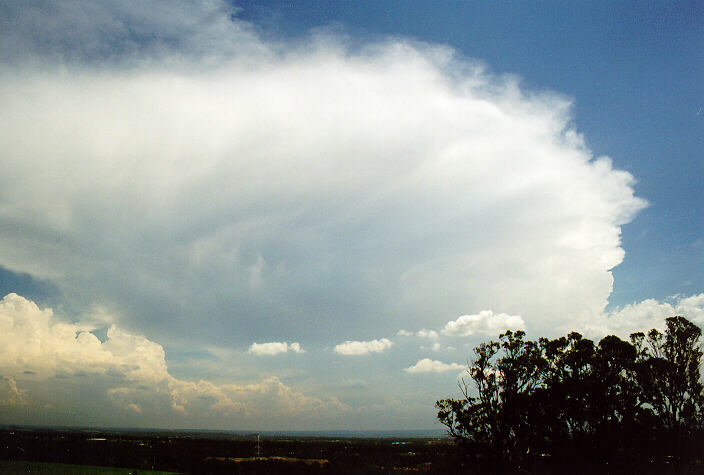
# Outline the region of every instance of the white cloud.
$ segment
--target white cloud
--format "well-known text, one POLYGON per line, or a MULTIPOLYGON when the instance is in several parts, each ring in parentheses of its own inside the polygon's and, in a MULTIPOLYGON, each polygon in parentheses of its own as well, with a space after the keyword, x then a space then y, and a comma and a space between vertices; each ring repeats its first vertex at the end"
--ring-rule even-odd
POLYGON ((426 358, 421 360, 420 360, 414 365, 405 369, 406 372, 413 373, 427 373, 431 372, 438 373, 452 371, 459 371, 465 369, 465 367, 456 363, 444 363, 439 361, 426 358))
POLYGON ((393 346, 393 342, 385 338, 380 338, 382 339, 367 341, 346 341, 335 346, 334 351, 339 354, 347 356, 354 355, 364 355, 370 353, 378 353, 387 350, 393 346))
POLYGON ((397 332, 398 337, 399 336, 412 336, 413 334, 412 332, 402 329, 397 332))
POLYGON ((639 331, 646 332, 652 328, 663 330, 665 326, 665 318, 678 315, 686 318, 700 326, 704 326, 704 293, 696 295, 687 297, 679 296, 672 296, 665 302, 660 302, 654 299, 648 299, 616 309, 604 314, 581 326, 586 334, 593 337, 600 337, 609 334, 614 334, 626 339, 631 333, 639 331))
MULTIPOLYGON (((431 350, 435 352, 437 352, 441 350, 442 349, 442 345, 438 342, 434 342, 432 346, 428 347, 424 346, 419 347, 423 350, 431 350)), ((450 348, 452 347, 447 347, 450 348)))
MULTIPOLYGON (((57 417, 65 417, 90 404, 102 404, 96 424, 126 424, 130 414, 139 415, 139 425, 182 427, 185 422, 202 427, 209 422, 225 428, 245 424, 255 427, 293 421, 305 423, 306 418, 318 418, 334 413, 350 411, 349 407, 333 398, 324 399, 306 396, 272 377, 250 384, 219 384, 202 380, 195 382, 176 378, 168 372, 163 346, 113 325, 108 331, 106 340, 102 342, 91 333, 81 330, 81 324, 67 324, 56 320, 51 309, 40 309, 35 303, 15 294, 8 294, 0 302, 0 404, 6 408, 29 406, 40 417, 52 417, 44 412, 46 408, 61 408, 57 417)), ((292 351, 302 351, 296 343, 288 345, 292 351)))
POLYGON ((490 310, 484 310, 477 314, 460 316, 456 320, 448 322, 443 329, 442 333, 449 336, 466 336, 477 335, 498 336, 498 334, 508 329, 515 330, 525 330, 525 323, 520 316, 513 316, 503 313, 495 314, 490 310))
POLYGON ((0 407, 5 406, 21 406, 25 401, 23 395, 23 391, 19 390, 16 383, 13 379, 0 376, 0 407))
POLYGON ((417 336, 421 338, 433 339, 437 339, 438 335, 437 331, 432 330, 422 329, 416 333, 417 336))
POLYGON ((604 309, 613 284, 610 269, 621 263, 620 229, 644 204, 633 196, 633 177, 613 168, 608 157, 594 157, 572 125, 569 99, 555 94, 525 93, 514 79, 489 75, 483 68, 443 47, 393 40, 350 48, 333 35, 291 45, 275 44, 260 38, 249 24, 230 21, 229 8, 221 2, 180 2, 173 8, 145 7, 139 2, 111 2, 104 8, 78 9, 60 2, 36 9, 10 8, 7 18, 34 16, 31 21, 6 22, 16 58, 0 70, 0 155, 4 172, 0 178, 0 264, 10 269, 53 280, 67 301, 101 305, 131 327, 167 339, 218 345, 268 340, 273 335, 303 334, 318 341, 336 331, 357 339, 371 327, 382 335, 401 327, 433 328, 441 324, 437 315, 457 315, 465 308, 501 308, 539 330, 594 317, 604 309), (22 25, 46 24, 37 40, 22 25), (48 60, 41 54, 53 44, 62 51, 48 60), (136 39, 142 30, 154 32, 145 46, 136 39), (61 54, 83 58, 55 66, 61 54), (95 56, 112 58, 96 65, 95 56), (271 315, 288 315, 272 322, 271 315))
POLYGON ((275 342, 270 342, 268 343, 254 343, 248 348, 248 353, 258 355, 274 355, 291 351, 297 353, 305 353, 305 350, 302 349, 299 343, 275 342))

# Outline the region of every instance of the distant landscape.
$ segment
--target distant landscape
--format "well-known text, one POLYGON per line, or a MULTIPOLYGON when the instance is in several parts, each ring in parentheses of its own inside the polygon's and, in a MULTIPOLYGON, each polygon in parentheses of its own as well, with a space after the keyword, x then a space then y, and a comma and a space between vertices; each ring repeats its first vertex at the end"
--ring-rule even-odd
POLYGON ((376 433, 348 432, 282 432, 248 433, 233 431, 183 431, 69 428, 7 427, 0 430, 0 472, 77 473, 103 474, 114 473, 167 473, 327 473, 331 474, 415 472, 432 473, 451 473, 455 470, 454 445, 451 439, 441 433, 432 435, 427 431, 408 431, 376 433))

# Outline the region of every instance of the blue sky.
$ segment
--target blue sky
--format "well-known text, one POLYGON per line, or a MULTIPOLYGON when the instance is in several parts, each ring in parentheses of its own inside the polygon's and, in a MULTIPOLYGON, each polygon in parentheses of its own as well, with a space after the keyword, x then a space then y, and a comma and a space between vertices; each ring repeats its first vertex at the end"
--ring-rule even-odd
POLYGON ((179 1, 173 3, 107 0, 99 2, 18 2, 0 6, 0 221, 0 372, 0 423, 246 429, 435 429, 433 402, 456 393, 456 380, 473 347, 507 329, 524 329, 534 337, 578 330, 593 338, 662 326, 665 317, 677 313, 704 324, 704 246, 702 178, 704 15, 695 3, 495 2, 266 2, 179 1))

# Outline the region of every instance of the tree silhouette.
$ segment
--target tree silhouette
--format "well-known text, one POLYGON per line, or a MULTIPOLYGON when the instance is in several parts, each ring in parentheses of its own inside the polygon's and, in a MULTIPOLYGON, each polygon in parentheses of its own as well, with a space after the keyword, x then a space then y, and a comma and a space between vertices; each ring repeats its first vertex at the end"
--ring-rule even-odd
POLYGON ((505 332, 498 340, 480 344, 474 351, 474 359, 468 364, 467 377, 460 382, 461 398, 437 400, 438 417, 455 439, 464 463, 481 472, 542 471, 570 467, 575 471, 576 460, 583 471, 602 469, 632 471, 637 467, 654 470, 661 466, 676 464, 680 468, 693 463, 704 429, 704 389, 700 380, 702 353, 700 347, 701 329, 684 318, 679 316, 666 319, 666 330, 631 334, 630 343, 610 334, 597 344, 575 332, 553 340, 542 338, 536 341, 526 340, 524 332, 505 332))

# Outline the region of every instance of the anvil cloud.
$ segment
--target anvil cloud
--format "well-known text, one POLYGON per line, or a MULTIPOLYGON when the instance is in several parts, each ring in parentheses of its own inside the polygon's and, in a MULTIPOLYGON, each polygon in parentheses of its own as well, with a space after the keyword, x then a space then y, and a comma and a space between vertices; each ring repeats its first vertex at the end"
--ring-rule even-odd
MULTIPOLYGON (((314 352, 399 358, 398 373, 456 371, 459 365, 430 360, 388 339, 404 327, 428 339, 487 335, 506 327, 553 334, 598 321, 610 326, 604 314, 614 280, 610 271, 624 259, 620 231, 647 203, 633 194, 634 176, 613 166, 610 158, 592 155, 572 118, 570 99, 555 93, 526 91, 515 77, 498 76, 446 47, 397 38, 359 44, 327 31, 287 45, 263 37, 223 2, 175 2, 169 10, 136 2, 108 2, 80 9, 75 2, 41 4, 30 10, 2 6, 8 27, 1 35, 0 72, 0 266, 50 283, 57 289, 54 307, 61 324, 49 325, 42 310, 18 296, 5 297, 3 307, 18 306, 35 316, 43 336, 71 349, 55 348, 53 365, 43 366, 37 356, 0 352, 5 401, 21 401, 32 382, 22 371, 56 382, 62 374, 98 371, 105 397, 137 414, 161 406, 190 415, 189 408, 207 398, 209 407, 249 416, 253 395, 271 394, 275 402, 290 392, 300 404, 290 414, 328 407, 349 410, 347 403, 297 392, 276 378, 277 362, 293 351, 302 366, 314 352), (253 373, 261 369, 260 382, 225 383, 174 377, 167 369, 164 350, 229 352, 253 373), (74 325, 95 316, 98 308, 111 319, 87 330, 110 329, 104 342, 74 325), (142 393, 137 388, 146 377, 159 389, 142 393), (127 354, 138 350, 148 365, 138 365, 127 354), (106 382, 115 370, 126 384, 106 382)), ((288 375, 323 391, 335 368, 296 366, 288 375)), ((381 364, 368 371, 392 371, 381 364)))

